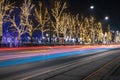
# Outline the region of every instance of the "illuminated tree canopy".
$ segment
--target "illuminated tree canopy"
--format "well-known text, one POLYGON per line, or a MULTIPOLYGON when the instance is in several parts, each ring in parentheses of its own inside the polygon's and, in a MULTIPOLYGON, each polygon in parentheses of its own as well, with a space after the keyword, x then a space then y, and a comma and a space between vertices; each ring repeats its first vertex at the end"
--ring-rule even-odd
MULTIPOLYGON (((10 1, 6 0, 1 0, 0 3, 0 34, 2 37, 3 42, 16 44, 25 42, 22 40, 26 39, 26 43, 32 41, 30 42, 35 42, 40 43, 45 42, 44 40, 48 41, 48 43, 50 39, 55 43, 61 43, 61 38, 63 43, 67 42, 72 43, 76 43, 74 42, 81 43, 98 43, 103 41, 104 40, 108 41, 109 43, 112 39, 112 36, 110 30, 110 29, 107 30, 109 31, 103 32, 103 26, 102 22, 98 21, 95 17, 90 15, 89 17, 83 16, 82 17, 79 13, 75 15, 67 11, 67 2, 56 1, 56 0, 51 5, 48 9, 48 7, 46 3, 45 5, 44 1, 38 1, 38 3, 37 5, 33 3, 32 4, 32 0, 24 0, 22 4, 22 5, 17 6, 13 5, 16 3, 10 3, 10 1), (33 33, 38 31, 39 33, 35 35, 40 35, 42 36, 42 40, 38 37, 33 38, 33 33), (53 29, 52 30, 52 31, 49 30, 53 29), (10 29, 11 31, 8 30, 10 29), (54 21, 53 19, 54 17, 54 21), (105 35, 105 39, 104 37, 105 35), (50 35, 51 34, 53 35, 50 35), (26 35, 28 36, 25 36, 26 35), (23 37, 24 36, 26 37, 23 37)), ((109 28, 109 26, 107 27, 109 28)))

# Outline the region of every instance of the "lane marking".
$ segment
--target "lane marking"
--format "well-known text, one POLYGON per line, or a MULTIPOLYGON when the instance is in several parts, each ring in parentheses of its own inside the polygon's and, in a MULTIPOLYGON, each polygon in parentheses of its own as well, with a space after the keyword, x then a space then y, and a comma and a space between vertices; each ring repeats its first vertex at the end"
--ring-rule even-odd
MULTIPOLYGON (((81 67, 82 65, 85 65, 96 61, 96 59, 99 60, 97 57, 101 57, 101 56, 107 55, 108 53, 105 54, 99 54, 99 55, 91 56, 87 58, 85 58, 79 61, 79 60, 75 60, 71 62, 65 63, 62 66, 57 67, 53 69, 50 69, 36 74, 33 74, 33 75, 29 75, 25 77, 20 79, 20 80, 26 80, 36 76, 35 77, 40 75, 43 75, 50 72, 53 72, 53 71, 59 70, 74 65, 74 68, 75 66, 80 66, 80 64, 77 64, 81 62, 82 63, 83 62, 83 64, 81 64, 81 67), (86 62, 87 59, 88 61, 91 60, 90 62, 84 63, 84 62, 86 62), (92 59, 95 58, 95 60, 91 60, 92 59), (96 56, 98 56, 96 57, 96 56)), ((101 59, 101 58, 100 58, 101 59)), ((59 73, 58 74, 59 74, 59 73)), ((46 79, 45 79, 46 80, 46 79)))
POLYGON ((107 66, 108 66, 117 60, 119 60, 120 58, 120 57, 118 57, 112 60, 106 64, 102 66, 102 67, 97 70, 93 72, 83 79, 84 80, 89 80, 93 77, 95 77, 97 73, 100 73, 98 72, 102 70, 107 66))

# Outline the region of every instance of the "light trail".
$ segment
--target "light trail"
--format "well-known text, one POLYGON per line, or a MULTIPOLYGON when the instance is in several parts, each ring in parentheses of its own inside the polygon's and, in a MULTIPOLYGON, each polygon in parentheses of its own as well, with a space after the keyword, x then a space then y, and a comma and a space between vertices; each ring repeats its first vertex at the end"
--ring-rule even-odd
MULTIPOLYGON (((29 51, 32 47, 31 48, 30 47, 28 51, 18 52, 16 53, 18 54, 11 55, 13 54, 9 55, 4 55, 0 56, 0 67, 10 66, 13 65, 27 63, 38 61, 46 60, 50 59, 54 59, 64 57, 75 55, 79 55, 79 54, 83 55, 91 53, 96 53, 105 51, 119 47, 120 47, 120 45, 108 45, 110 46, 106 45, 108 46, 104 45, 92 45, 94 46, 89 45, 85 46, 87 45, 83 46, 61 46, 63 47, 59 46, 56 46, 52 47, 52 48, 51 50, 49 46, 40 47, 34 48, 37 50, 29 51), (41 50, 38 50, 39 49, 41 50)), ((20 49, 14 48, 18 50, 20 49)), ((23 49, 27 49, 29 48, 25 48, 23 49)), ((24 48, 19 48, 22 49, 24 48)), ((13 47, 12 49, 14 49, 13 47)), ((2 54, 1 52, 0 54, 2 54)))
POLYGON ((0 67, 2 67, 14 65, 18 64, 29 63, 37 61, 47 60, 50 59, 54 59, 64 57, 70 56, 74 55, 83 54, 95 53, 96 51, 96 54, 99 50, 99 52, 102 51, 100 52, 105 51, 110 49, 106 49, 100 48, 101 49, 96 49, 82 50, 78 51, 66 52, 57 54, 53 54, 41 56, 28 57, 24 58, 14 59, 3 61, 0 62, 0 67))

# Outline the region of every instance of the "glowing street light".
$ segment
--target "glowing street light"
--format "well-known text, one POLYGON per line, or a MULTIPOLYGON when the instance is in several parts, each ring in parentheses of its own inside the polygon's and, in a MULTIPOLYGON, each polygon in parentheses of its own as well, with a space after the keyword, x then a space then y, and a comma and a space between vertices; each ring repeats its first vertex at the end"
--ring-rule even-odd
POLYGON ((94 8, 93 4, 91 7, 90 5, 90 9, 94 9, 94 8))
POLYGON ((107 16, 106 15, 105 20, 108 20, 110 18, 107 16))

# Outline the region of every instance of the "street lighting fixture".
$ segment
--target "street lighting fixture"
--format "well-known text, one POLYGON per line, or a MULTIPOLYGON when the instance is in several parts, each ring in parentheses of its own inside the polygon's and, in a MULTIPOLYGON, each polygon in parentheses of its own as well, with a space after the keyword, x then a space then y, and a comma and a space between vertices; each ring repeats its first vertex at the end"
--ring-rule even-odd
POLYGON ((94 8, 93 4, 91 7, 90 5, 90 9, 94 9, 94 8))
POLYGON ((107 16, 106 15, 105 20, 108 20, 110 18, 107 16))

